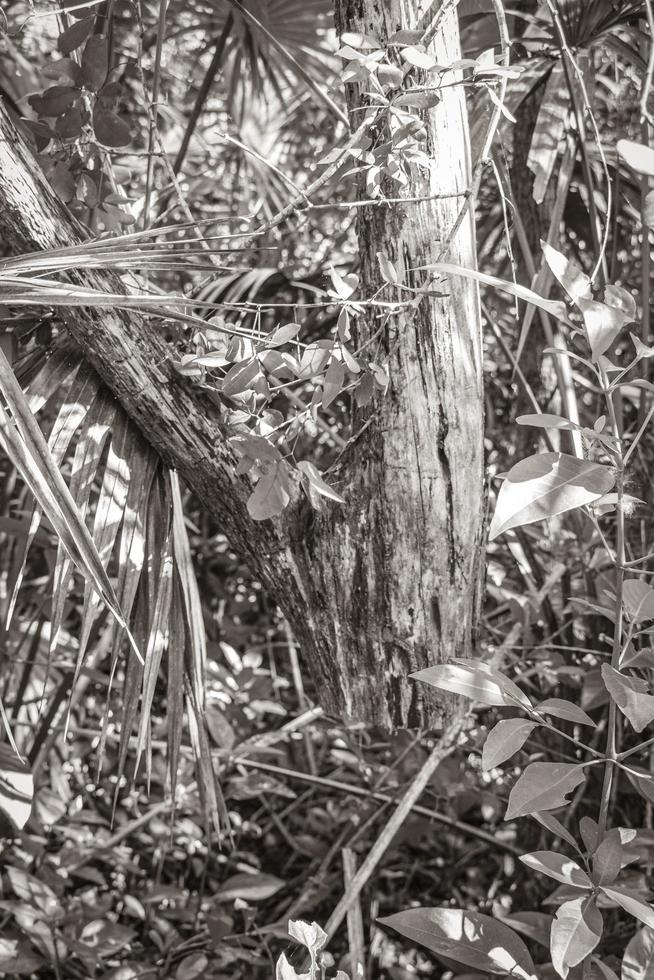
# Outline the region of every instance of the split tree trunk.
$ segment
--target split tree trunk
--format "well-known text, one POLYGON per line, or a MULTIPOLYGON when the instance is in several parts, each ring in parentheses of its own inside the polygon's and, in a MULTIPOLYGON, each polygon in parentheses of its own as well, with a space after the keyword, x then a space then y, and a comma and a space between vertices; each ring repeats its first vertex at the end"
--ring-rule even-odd
MULTIPOLYGON (((412 670, 471 652, 471 636, 481 577, 480 564, 483 511, 483 456, 480 321, 476 288, 465 280, 451 280, 446 299, 429 298, 391 321, 382 338, 391 368, 391 390, 356 420, 367 427, 346 454, 346 505, 330 505, 319 515, 298 498, 280 520, 255 523, 249 517, 245 504, 250 491, 246 480, 237 476, 234 457, 209 404, 169 366, 168 350, 154 326, 136 313, 71 307, 64 316, 68 329, 126 411, 167 464, 177 470, 246 559, 288 619, 316 681, 321 702, 328 711, 391 728, 438 723, 443 704, 407 678, 412 670)), ((47 249, 79 242, 80 231, 51 190, 33 156, 0 103, 0 233, 18 250, 47 249)), ((363 296, 381 285, 375 252, 386 254, 408 285, 423 285, 425 273, 409 271, 435 260, 464 199, 452 199, 362 209, 359 231, 363 296)), ((470 175, 463 89, 447 89, 442 105, 428 113, 429 147, 435 166, 430 179, 416 174, 404 192, 408 197, 468 191, 470 175)), ((398 29, 417 27, 410 3, 392 0, 383 12, 374 0, 352 5, 338 2, 340 30, 362 30, 384 39, 398 29)), ((468 214, 450 250, 448 260, 470 267, 475 265, 473 218, 468 214)), ((447 15, 433 44, 436 57, 443 63, 459 58, 457 20, 447 15)), ((74 281, 113 293, 126 290, 116 274, 80 269, 74 281)), ((373 321, 360 323, 360 339, 365 340, 380 324, 373 321)), ((362 96, 352 93, 351 108, 362 96)))

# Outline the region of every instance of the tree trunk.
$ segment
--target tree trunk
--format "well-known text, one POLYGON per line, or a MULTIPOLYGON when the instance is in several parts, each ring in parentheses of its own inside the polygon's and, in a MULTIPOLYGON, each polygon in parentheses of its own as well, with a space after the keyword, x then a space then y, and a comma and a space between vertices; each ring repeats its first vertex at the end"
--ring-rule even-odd
MULTIPOLYGON (((248 482, 235 474, 235 460, 209 404, 170 368, 167 348, 154 327, 137 314, 73 307, 64 314, 68 329, 127 412, 168 465, 176 469, 224 529, 234 548, 243 554, 288 619, 315 677, 321 702, 328 711, 393 728, 437 723, 444 703, 407 679, 412 670, 469 653, 480 580, 483 510, 483 454, 480 321, 476 288, 466 280, 451 280, 444 299, 429 297, 392 320, 381 340, 390 363, 391 387, 355 420, 365 428, 343 458, 346 505, 329 505, 319 514, 298 497, 280 520, 255 523, 247 513, 248 482)), ((434 262, 464 200, 460 198, 360 209, 361 295, 369 295, 382 284, 375 254, 382 251, 395 265, 403 282, 423 286, 426 274, 411 269, 434 262)), ((69 245, 79 239, 79 231, 52 191, 3 108, 0 114, 0 229, 12 246, 25 250, 69 245)), ((465 104, 462 87, 445 90, 442 104, 428 112, 428 150, 435 163, 431 178, 414 174, 404 192, 407 197, 468 191, 470 179, 465 104)), ((417 27, 408 2, 393 0, 382 13, 374 2, 353 5, 338 2, 337 13, 341 30, 362 30, 384 39, 398 29, 417 27)), ((468 213, 448 253, 448 261, 475 267, 473 217, 468 213)), ((456 18, 447 14, 432 45, 437 59, 444 63, 459 58, 456 18)), ((86 269, 75 274, 75 281, 109 292, 125 292, 118 276, 86 269)), ((361 321, 359 339, 365 341, 380 324, 361 321)), ((350 107, 361 104, 362 94, 352 91, 350 107)))
MULTIPOLYGON (((480 312, 476 285, 468 280, 453 279, 444 288, 447 298, 428 297, 391 320, 382 335, 382 346, 390 364, 391 389, 355 420, 368 426, 349 451, 344 467, 349 475, 345 510, 332 509, 323 518, 307 514, 292 547, 317 600, 310 604, 309 631, 327 637, 327 645, 349 685, 343 692, 343 706, 350 715, 408 727, 438 721, 438 705, 424 686, 406 684, 409 672, 457 656, 468 656, 482 577, 483 473, 483 417, 480 312)), ((360 296, 371 296, 383 284, 376 253, 381 252, 394 264, 401 282, 414 287, 425 285, 427 273, 410 271, 436 261, 463 204, 464 197, 359 209, 360 296)), ((394 183, 384 187, 388 196, 419 197, 440 194, 465 194, 471 183, 464 87, 445 88, 440 106, 424 114, 428 130, 427 151, 435 164, 430 176, 414 172, 403 191, 394 183)), ((372 34, 383 44, 397 30, 416 30, 415 0, 335 0, 338 31, 372 34)), ((431 49, 438 62, 446 65, 460 58, 456 13, 450 12, 443 20, 431 49)), ((448 261, 472 268, 476 267, 472 208, 449 249, 448 261)), ((348 98, 350 111, 366 104, 365 87, 349 85, 348 98)), ((379 328, 379 318, 360 321, 358 340, 365 343, 379 328)), ((350 112, 356 127, 362 113, 350 112)), ((397 298, 392 288, 385 296, 397 298)))

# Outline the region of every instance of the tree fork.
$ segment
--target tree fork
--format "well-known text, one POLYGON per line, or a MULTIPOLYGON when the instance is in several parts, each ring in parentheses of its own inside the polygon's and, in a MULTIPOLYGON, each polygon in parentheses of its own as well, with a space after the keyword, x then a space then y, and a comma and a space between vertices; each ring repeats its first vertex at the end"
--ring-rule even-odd
MULTIPOLYGON (((429 296, 397 317, 381 338, 391 368, 391 388, 354 420, 366 430, 346 451, 339 474, 346 505, 328 505, 319 513, 298 497, 280 520, 257 523, 247 513, 248 481, 236 475, 234 457, 210 405, 170 368, 168 349, 153 325, 137 313, 72 307, 63 314, 68 330, 127 412, 166 463, 177 470, 240 551, 286 616, 315 675, 317 691, 325 710, 392 728, 434 725, 442 716, 443 700, 409 681, 409 672, 456 655, 468 656, 480 580, 480 547, 483 518, 483 457, 480 319, 476 287, 466 280, 452 281, 447 298, 429 296)), ((470 181, 465 106, 462 89, 446 89, 442 104, 427 113, 429 150, 436 164, 430 177, 414 175, 405 190, 407 198, 454 192, 459 198, 358 209, 363 296, 383 285, 377 266, 377 250, 393 261, 404 282, 415 287, 425 284, 412 269, 436 260, 440 243, 447 239, 470 181)), ((25 143, 0 105, 0 229, 10 245, 19 250, 46 249, 78 243, 81 231, 55 196, 25 143)), ((396 30, 415 27, 409 4, 394 0, 384 12, 336 9, 341 29, 371 32, 383 40, 396 30)), ((459 58, 456 19, 446 14, 431 46, 440 62, 459 58)), ((472 216, 468 215, 452 243, 449 259, 472 268, 475 262, 472 216)), ((70 278, 103 291, 125 292, 124 283, 112 272, 82 270, 70 278)), ((362 341, 380 326, 366 319, 358 327, 362 341)), ((350 107, 361 104, 361 95, 350 86, 350 107)))

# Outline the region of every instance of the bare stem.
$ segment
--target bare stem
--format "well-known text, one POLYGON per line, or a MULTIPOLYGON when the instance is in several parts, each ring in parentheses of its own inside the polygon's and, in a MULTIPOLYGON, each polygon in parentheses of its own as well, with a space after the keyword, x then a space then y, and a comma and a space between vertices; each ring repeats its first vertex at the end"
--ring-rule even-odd
MULTIPOLYGON (((619 454, 616 482, 617 499, 616 516, 616 553, 615 557, 616 577, 615 600, 615 622, 611 661, 611 666, 618 670, 622 646, 622 607, 625 566, 625 524, 624 501, 624 460, 613 395, 609 390, 608 376, 602 370, 602 380, 610 423, 617 442, 619 454)), ((610 699, 605 755, 606 759, 598 822, 601 835, 607 829, 617 750, 616 742, 617 724, 617 707, 615 701, 610 699)))

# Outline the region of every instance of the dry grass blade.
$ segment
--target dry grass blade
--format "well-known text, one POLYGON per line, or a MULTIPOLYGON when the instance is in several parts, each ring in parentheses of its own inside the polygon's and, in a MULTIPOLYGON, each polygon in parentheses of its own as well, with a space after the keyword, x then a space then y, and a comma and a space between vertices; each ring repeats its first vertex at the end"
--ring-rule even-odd
POLYGON ((192 680, 187 673, 185 682, 188 710, 188 722, 189 734, 198 773, 198 783, 209 820, 218 834, 229 829, 229 817, 221 790, 214 771, 204 712, 196 699, 192 680))
POLYGON ((174 576, 168 643, 167 710, 167 754, 171 794, 174 807, 183 729, 184 695, 184 650, 185 640, 184 617, 178 574, 174 576))
MULTIPOLYGON (((129 481, 118 546, 118 575, 115 588, 126 619, 131 619, 143 567, 145 552, 145 536, 148 502, 158 463, 156 456, 143 441, 132 425, 128 427, 130 442, 126 452, 130 470, 129 481)), ((115 624, 112 642, 108 692, 98 752, 99 766, 103 757, 108 733, 109 695, 112 689, 124 632, 119 625, 115 624)))
MULTIPOLYGON (((164 649, 168 636, 174 566, 172 548, 172 531, 170 517, 170 507, 169 488, 166 481, 162 481, 161 519, 158 526, 165 529, 163 552, 156 584, 156 588, 148 630, 148 639, 145 656, 145 665, 141 709, 135 767, 137 769, 142 754, 146 746, 146 740, 150 730, 150 714, 164 649)), ((148 785, 151 777, 151 752, 148 751, 146 761, 147 767, 148 785)))
MULTIPOLYGON (((91 492, 98 470, 104 446, 109 434, 115 410, 106 397, 101 397, 98 405, 94 400, 88 407, 89 416, 76 447, 72 465, 70 492, 74 497, 81 521, 85 523, 91 492)), ((52 629, 50 651, 52 657, 56 649, 63 620, 73 569, 73 561, 60 540, 58 547, 53 589, 52 629)), ((81 648, 75 676, 78 676, 83 652, 81 648)))
MULTIPOLYGON (((111 440, 104 465, 103 479, 95 512, 93 531, 93 539, 102 562, 107 567, 111 557, 125 509, 129 480, 129 463, 126 451, 129 443, 129 426, 121 411, 116 411, 113 419, 111 440)), ((80 634, 80 659, 83 656, 98 609, 98 596, 85 582, 84 601, 80 634)))
POLYGON ((64 284, 54 280, 0 275, 3 303, 14 306, 91 307, 126 310, 133 310, 166 319, 174 319, 201 328, 210 327, 230 335, 235 334, 256 339, 256 333, 231 324, 227 329, 216 322, 209 324, 201 317, 182 311, 186 307, 202 305, 185 296, 136 294, 117 294, 71 284, 64 284))
POLYGON ((33 415, 23 392, 15 377, 4 353, 0 348, 0 390, 12 417, 2 408, 1 418, 3 447, 45 512, 70 555, 82 573, 89 578, 119 622, 126 626, 113 589, 84 522, 80 516, 74 500, 53 459, 43 435, 33 415))
POLYGON ((184 514, 178 475, 175 471, 170 471, 170 482, 172 495, 174 556, 180 584, 185 621, 188 632, 188 646, 193 668, 190 675, 194 687, 196 702, 200 708, 204 709, 204 693, 206 689, 205 673, 206 669, 206 639, 201 605, 184 518, 184 514))
MULTIPOLYGON (((74 434, 83 422, 90 407, 90 400, 95 394, 98 382, 94 383, 95 377, 86 365, 81 364, 70 387, 68 395, 64 398, 50 433, 48 444, 55 465, 60 468, 74 434)), ((11 597, 7 619, 8 625, 11 620, 24 574, 28 553, 41 521, 43 511, 36 500, 31 513, 29 531, 20 554, 14 567, 10 585, 11 597)), ((33 412, 44 406, 56 391, 52 384, 62 380, 59 362, 55 361, 50 372, 48 360, 29 385, 26 395, 33 412)), ((65 367, 70 368, 70 354, 65 367)))

